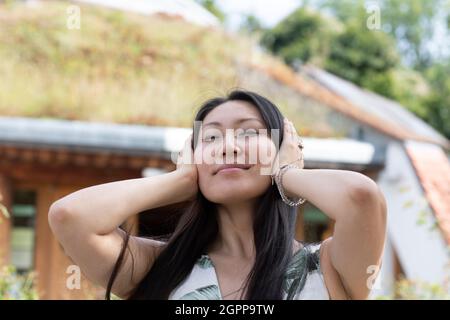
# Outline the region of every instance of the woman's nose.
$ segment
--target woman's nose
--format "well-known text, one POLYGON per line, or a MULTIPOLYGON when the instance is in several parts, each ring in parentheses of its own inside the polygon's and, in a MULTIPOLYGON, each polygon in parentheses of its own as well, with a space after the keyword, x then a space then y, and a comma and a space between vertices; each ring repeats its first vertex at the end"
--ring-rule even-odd
POLYGON ((222 147, 222 155, 226 156, 227 154, 231 155, 238 154, 241 152, 241 148, 236 140, 237 140, 233 132, 228 133, 228 131, 223 140, 222 147))

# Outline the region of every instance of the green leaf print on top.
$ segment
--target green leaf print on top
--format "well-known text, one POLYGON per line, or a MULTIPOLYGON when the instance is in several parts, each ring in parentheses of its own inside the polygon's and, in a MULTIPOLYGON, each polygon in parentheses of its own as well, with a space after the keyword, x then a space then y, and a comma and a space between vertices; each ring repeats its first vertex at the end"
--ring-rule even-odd
MULTIPOLYGON (((284 275, 284 280, 282 286, 284 293, 284 299, 289 300, 297 299, 304 288, 309 274, 318 269, 319 257, 319 251, 310 251, 309 247, 305 246, 294 253, 284 275)), ((203 281, 202 286, 195 287, 195 283, 190 285, 191 287, 186 294, 181 296, 180 300, 222 300, 222 299, 213 262, 207 254, 203 254, 194 265, 204 271, 196 270, 196 276, 201 272, 208 272, 208 276, 213 277, 209 280, 203 281)))
POLYGON ((210 285, 208 286, 202 287, 186 294, 181 297, 180 300, 219 300, 221 299, 219 289, 217 285, 210 285))
POLYGON ((297 292, 300 292, 305 284, 308 272, 307 267, 307 248, 302 248, 296 252, 293 256, 291 261, 288 266, 285 276, 285 280, 283 284, 283 289, 287 295, 286 300, 292 300, 297 292))
POLYGON ((208 256, 206 255, 202 255, 201 257, 196 263, 200 268, 204 269, 213 268, 213 266, 212 262, 208 256))

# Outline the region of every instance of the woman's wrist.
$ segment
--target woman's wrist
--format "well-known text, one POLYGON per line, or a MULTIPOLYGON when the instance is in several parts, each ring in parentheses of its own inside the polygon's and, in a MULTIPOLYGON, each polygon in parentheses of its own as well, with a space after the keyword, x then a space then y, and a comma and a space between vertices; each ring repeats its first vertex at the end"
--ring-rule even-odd
POLYGON ((186 201, 194 198, 198 191, 198 183, 197 176, 183 170, 175 170, 169 173, 174 176, 175 183, 180 187, 177 190, 177 197, 182 201, 186 201))
POLYGON ((281 187, 282 187, 284 191, 286 196, 292 199, 295 198, 302 197, 301 195, 297 194, 295 186, 301 182, 302 171, 306 170, 298 167, 291 167, 286 170, 283 174, 281 187))
POLYGON ((272 184, 276 183, 278 190, 283 201, 290 206, 297 206, 304 203, 306 200, 301 197, 297 195, 293 188, 290 187, 290 184, 286 184, 284 179, 286 174, 295 170, 299 170, 303 169, 293 164, 285 164, 280 167, 272 176, 272 184))

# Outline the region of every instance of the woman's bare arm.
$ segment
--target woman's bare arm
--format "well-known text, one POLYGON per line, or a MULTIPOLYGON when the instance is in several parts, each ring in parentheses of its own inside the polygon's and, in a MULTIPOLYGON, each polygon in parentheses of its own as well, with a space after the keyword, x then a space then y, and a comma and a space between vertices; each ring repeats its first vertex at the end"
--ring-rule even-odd
MULTIPOLYGON (((81 269, 88 279, 106 288, 113 267, 117 259, 122 246, 125 233, 118 227, 130 217, 138 213, 149 209, 187 200, 192 197, 192 192, 196 191, 196 182, 187 174, 181 170, 176 170, 165 174, 151 177, 126 180, 98 185, 79 190, 60 199, 52 204, 49 211, 49 223, 53 232, 63 247, 66 253, 81 269)), ((126 297, 129 292, 145 275, 151 266, 157 253, 157 249, 162 243, 158 241, 136 237, 131 237, 129 241, 129 248, 134 259, 130 259, 130 255, 126 255, 121 270, 118 274, 111 292, 121 297, 126 297)))
POLYGON ((386 233, 386 205, 384 197, 376 183, 369 178, 359 173, 344 170, 308 169, 291 169, 286 172, 283 178, 283 184, 288 196, 305 198, 335 221, 334 234, 327 242, 328 253, 323 256, 329 258, 331 264, 337 272, 348 295, 354 299, 366 299, 370 291, 367 280, 371 274, 368 270, 369 266, 380 266, 386 233))

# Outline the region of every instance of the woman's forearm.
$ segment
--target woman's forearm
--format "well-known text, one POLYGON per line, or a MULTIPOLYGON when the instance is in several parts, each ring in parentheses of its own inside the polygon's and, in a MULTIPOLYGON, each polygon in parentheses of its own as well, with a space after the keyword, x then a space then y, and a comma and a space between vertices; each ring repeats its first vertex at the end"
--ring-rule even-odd
POLYGON ((315 169, 288 169, 283 176, 283 187, 288 197, 302 197, 322 211, 334 220, 338 220, 341 215, 348 216, 348 209, 352 207, 356 209, 365 202, 369 202, 376 199, 377 192, 377 186, 375 182, 368 177, 356 172, 345 170, 315 169))
POLYGON ((76 227, 84 232, 99 234, 107 234, 113 231, 131 216, 146 210, 186 200, 190 197, 189 192, 192 187, 189 179, 176 170, 168 173, 150 177, 125 180, 98 185, 79 190, 60 199, 51 206, 49 215, 55 215, 54 220, 63 222, 70 227, 76 227))

